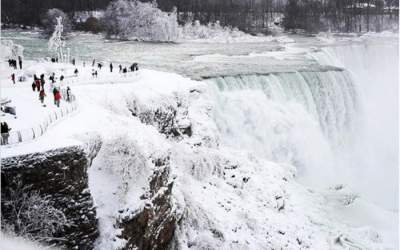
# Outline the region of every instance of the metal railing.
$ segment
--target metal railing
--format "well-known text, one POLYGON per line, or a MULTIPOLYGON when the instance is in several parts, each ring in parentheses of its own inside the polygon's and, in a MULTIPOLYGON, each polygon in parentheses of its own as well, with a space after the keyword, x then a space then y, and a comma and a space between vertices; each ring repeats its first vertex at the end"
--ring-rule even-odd
MULTIPOLYGON (((60 119, 66 116, 76 110, 77 106, 76 102, 72 101, 69 105, 63 106, 51 113, 47 115, 45 119, 40 123, 31 128, 14 131, 9 132, 8 140, 8 144, 3 141, 3 137, 1 137, 1 145, 9 145, 30 141, 35 139, 43 135, 48 129, 50 125, 51 125, 60 119)), ((75 96, 71 94, 71 100, 75 100, 75 96)))

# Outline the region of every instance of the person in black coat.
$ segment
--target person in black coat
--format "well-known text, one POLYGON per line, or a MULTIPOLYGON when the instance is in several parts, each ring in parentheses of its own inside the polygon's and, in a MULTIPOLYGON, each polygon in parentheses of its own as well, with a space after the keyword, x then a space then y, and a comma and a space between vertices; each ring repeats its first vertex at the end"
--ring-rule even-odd
POLYGON ((69 102, 71 102, 71 90, 69 86, 68 86, 66 91, 67 97, 66 101, 69 102))
POLYGON ((18 56, 18 60, 20 69, 22 69, 22 60, 21 56, 18 56))
POLYGON ((49 77, 49 80, 51 80, 51 83, 54 84, 55 82, 55 73, 51 73, 53 74, 49 77))
POLYGON ((114 64, 110 63, 110 72, 113 72, 113 65, 114 64))
POLYGON ((6 122, 2 122, 1 125, 1 135, 2 141, 1 141, 2 143, 0 144, 4 145, 8 144, 9 132, 12 129, 10 128, 9 128, 7 123, 6 122))
POLYGON ((41 74, 40 79, 41 87, 44 91, 45 80, 44 78, 44 74, 41 74))

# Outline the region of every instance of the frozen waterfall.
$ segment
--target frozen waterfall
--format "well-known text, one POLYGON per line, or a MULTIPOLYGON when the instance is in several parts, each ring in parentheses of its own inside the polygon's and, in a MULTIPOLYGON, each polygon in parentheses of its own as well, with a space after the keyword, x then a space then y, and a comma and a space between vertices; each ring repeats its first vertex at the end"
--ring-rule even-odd
POLYGON ((396 43, 380 44, 364 43, 325 48, 309 56, 321 64, 339 67, 344 71, 274 73, 266 75, 244 75, 213 78, 206 81, 214 88, 216 106, 214 117, 224 144, 253 152, 273 161, 295 165, 299 172, 299 178, 312 185, 323 185, 346 184, 363 196, 388 209, 397 210, 398 198, 387 194, 393 194, 398 182, 397 147, 397 120, 397 92, 391 91, 397 88, 397 72, 398 64, 396 57, 398 50, 396 43))

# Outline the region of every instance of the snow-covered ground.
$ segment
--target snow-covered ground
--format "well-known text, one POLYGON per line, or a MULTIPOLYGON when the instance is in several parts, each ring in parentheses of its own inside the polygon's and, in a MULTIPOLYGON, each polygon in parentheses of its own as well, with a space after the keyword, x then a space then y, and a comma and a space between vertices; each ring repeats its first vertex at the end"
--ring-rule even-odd
POLYGON ((10 236, 2 233, 0 236, 0 248, 3 250, 16 250, 14 249, 23 250, 41 250, 46 249, 50 250, 54 248, 52 248, 35 243, 31 242, 30 241, 20 237, 10 236))
MULTIPOLYGON (((281 144, 293 139, 289 133, 312 123, 319 129, 315 121, 308 122, 312 115, 301 113, 308 111, 292 101, 275 101, 272 90, 266 99, 255 83, 248 88, 244 77, 237 81, 238 89, 232 84, 230 91, 217 90, 213 82, 195 81, 177 74, 141 68, 138 72, 130 73, 125 77, 118 72, 117 64, 114 64, 114 72, 110 73, 107 65, 99 71, 98 79, 91 76, 92 69, 87 61, 85 68, 78 60, 79 77, 66 78, 66 82, 76 97, 77 111, 56 123, 42 136, 31 142, 1 147, 1 157, 45 150, 87 142, 95 133, 103 138, 103 146, 89 171, 89 185, 96 204, 101 235, 97 243, 97 249, 114 249, 123 242, 115 239, 120 232, 113 227, 120 210, 134 210, 145 205, 139 197, 148 190, 148 178, 155 167, 150 160, 170 155, 171 178, 174 182, 173 194, 174 208, 182 217, 174 241, 183 249, 387 249, 398 249, 397 228, 398 210, 391 211, 374 204, 361 193, 346 185, 332 185, 319 188, 297 180, 301 170, 294 163, 279 161, 272 157, 261 154, 246 145, 248 139, 275 150, 273 143, 289 146, 278 148, 283 152, 302 154, 306 157, 322 154, 322 148, 318 150, 319 145, 296 151, 296 146, 307 147, 308 141, 297 132, 292 145, 281 144), (183 127, 190 124, 193 132, 192 136, 183 135, 171 138, 160 132, 155 126, 143 123, 135 113, 157 111, 168 112, 169 108, 177 111, 176 124, 183 127), (242 137, 229 138, 241 128, 248 133, 242 137), (219 112, 230 111, 235 112, 232 118, 222 115, 216 118, 219 112), (264 140, 265 134, 279 139, 264 140), (268 132, 260 131, 260 123, 268 132), (118 149, 127 149, 122 154, 118 149), (300 113, 291 114, 292 110, 300 113)), ((255 65, 267 57, 292 67, 291 61, 309 68, 317 62, 323 64, 323 57, 312 53, 321 50, 306 48, 308 44, 287 47, 283 44, 273 44, 279 47, 286 48, 286 52, 270 51, 260 56, 260 52, 270 45, 253 45, 257 53, 249 54, 244 45, 237 45, 243 50, 237 55, 206 55, 205 48, 200 48, 191 60, 204 66, 213 61, 224 66, 227 72, 231 65, 225 61, 247 60, 255 65)), ((10 73, 9 68, 2 66, 1 95, 9 97, 17 105, 18 121, 11 125, 20 128, 36 123, 35 119, 55 109, 50 100, 46 108, 42 107, 31 89, 30 82, 11 84, 7 78, 10 73)), ((26 71, 73 75, 74 66, 68 65, 26 61, 26 71)), ((290 86, 291 80, 285 76, 269 76, 274 79, 271 84, 277 89, 290 86)), ((319 160, 315 165, 320 177, 330 163, 327 158, 310 158, 319 160)), ((326 103, 325 115, 333 114, 335 99, 346 100, 344 89, 342 96, 332 99, 332 104, 326 103)), ((315 79, 326 79, 333 84, 337 73, 325 75, 322 71, 315 79)), ((337 113, 341 117, 350 110, 341 107, 337 113)), ((165 55, 160 48, 154 55, 158 59, 165 55)), ((175 65, 180 58, 173 57, 169 63, 175 65)), ((331 66, 342 67, 347 65, 332 65, 332 59, 325 59, 331 66)), ((335 94, 333 87, 328 89, 331 94, 335 94)), ((307 137, 311 140, 320 137, 307 137)), ((306 132, 306 136, 315 134, 306 132)))

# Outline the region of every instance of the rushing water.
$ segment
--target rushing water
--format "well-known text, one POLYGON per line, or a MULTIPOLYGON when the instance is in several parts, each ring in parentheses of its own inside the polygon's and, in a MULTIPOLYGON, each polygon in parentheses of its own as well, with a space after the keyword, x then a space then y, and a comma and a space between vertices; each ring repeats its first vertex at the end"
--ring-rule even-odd
POLYGON ((352 73, 354 81, 360 86, 360 94, 363 114, 358 129, 358 137, 353 151, 347 152, 347 158, 349 175, 357 177, 358 190, 366 190, 369 197, 388 208, 398 210, 399 195, 398 191, 399 161, 398 154, 399 150, 398 131, 399 126, 398 121, 399 112, 398 108, 399 56, 398 40, 393 40, 389 38, 370 39, 368 43, 347 45, 349 46, 325 48, 322 58, 334 58, 334 60, 328 59, 324 61, 331 64, 338 63, 352 73))
POLYGON ((214 78, 208 81, 219 87, 216 90, 217 108, 215 118, 226 144, 258 153, 276 161, 294 164, 300 170, 300 178, 310 184, 325 185, 344 183, 363 196, 390 210, 398 210, 398 94, 398 40, 368 40, 368 42, 328 47, 309 55, 323 65, 331 65, 344 68, 344 71, 310 72, 278 73, 265 75, 251 75, 214 78))

